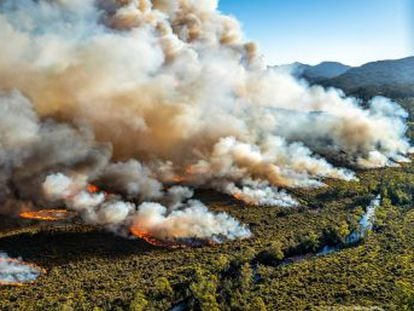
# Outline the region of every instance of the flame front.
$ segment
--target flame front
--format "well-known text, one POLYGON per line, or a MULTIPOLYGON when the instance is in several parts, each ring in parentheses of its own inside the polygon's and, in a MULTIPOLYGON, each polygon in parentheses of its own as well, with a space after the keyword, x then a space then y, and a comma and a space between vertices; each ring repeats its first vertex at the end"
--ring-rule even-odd
POLYGON ((28 211, 21 212, 19 215, 21 218, 48 221, 53 221, 64 220, 74 216, 74 213, 67 210, 61 209, 50 209, 50 210, 28 211))
POLYGON ((186 178, 183 176, 182 176, 176 175, 178 176, 174 176, 172 179, 173 182, 176 183, 182 183, 186 181, 186 178))
POLYGON ((155 246, 173 248, 180 248, 185 247, 183 244, 179 243, 175 243, 171 241, 162 241, 150 235, 150 233, 133 226, 130 229, 131 234, 138 238, 142 239, 148 243, 155 246))
POLYGON ((237 193, 233 195, 234 198, 240 201, 243 201, 243 196, 240 194, 237 193))
POLYGON ((87 191, 90 193, 96 193, 100 192, 100 190, 98 186, 91 184, 90 183, 87 187, 87 191))
POLYGON ((185 168, 183 173, 178 175, 175 175, 172 179, 173 182, 176 183, 180 183, 189 182, 191 179, 191 177, 195 172, 192 166, 190 165, 185 168))
MULTIPOLYGON (((114 232, 120 232, 133 221, 148 232, 132 231, 153 244, 160 245, 154 238, 191 245, 194 240, 222 242, 252 237, 249 228, 228 213, 211 210, 196 196, 197 189, 209 189, 237 196, 248 205, 294 207, 300 205, 293 190, 320 187, 326 179, 356 180, 356 175, 346 167, 365 169, 392 166, 408 161, 413 149, 407 136, 407 114, 396 102, 377 96, 365 104, 353 97, 347 98, 343 91, 305 83, 284 69, 268 67, 254 43, 246 42, 237 19, 223 14, 217 7, 218 0, 104 0, 94 1, 44 0, 28 1, 0 0, 0 38, 8 38, 0 41, 0 118, 1 190, 8 202, 34 201, 62 205, 77 212, 86 223, 105 227, 114 232)), ((21 217, 56 221, 56 215, 29 213, 21 217)))

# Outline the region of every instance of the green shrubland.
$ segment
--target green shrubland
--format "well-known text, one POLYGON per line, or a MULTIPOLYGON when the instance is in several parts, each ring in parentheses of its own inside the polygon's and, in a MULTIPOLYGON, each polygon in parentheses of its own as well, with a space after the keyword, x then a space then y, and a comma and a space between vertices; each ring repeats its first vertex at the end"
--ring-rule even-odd
MULTIPOLYGON (((4 216, 0 218, 0 249, 15 257, 20 256, 45 268, 47 272, 32 285, 0 288, 0 310, 169 310, 176 306, 192 310, 350 310, 366 307, 388 310, 414 310, 414 163, 408 163, 398 167, 356 172, 359 180, 348 182, 326 179, 327 186, 317 189, 290 189, 301 204, 298 208, 246 206, 229 197, 210 191, 198 191, 197 196, 213 210, 227 212, 249 226, 253 234, 251 239, 226 242, 222 244, 195 248, 169 249, 152 246, 141 240, 124 239, 94 227, 86 226, 79 222, 52 224, 17 219, 4 216), (325 245, 340 245, 350 233, 358 228, 360 219, 368 205, 379 193, 382 199, 381 206, 377 209, 374 230, 360 243, 325 256, 314 256, 325 245), (286 258, 294 259, 289 263, 286 258)), ((405 108, 412 109, 412 98, 397 99, 405 108)), ((413 133, 414 123, 409 123, 409 134, 413 133)))

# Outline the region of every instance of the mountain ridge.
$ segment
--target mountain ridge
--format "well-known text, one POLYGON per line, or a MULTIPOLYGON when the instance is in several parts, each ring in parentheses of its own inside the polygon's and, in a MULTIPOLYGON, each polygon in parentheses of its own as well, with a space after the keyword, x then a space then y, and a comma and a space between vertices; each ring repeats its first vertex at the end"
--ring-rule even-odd
POLYGON ((290 64, 271 67, 278 69, 286 70, 292 73, 293 76, 307 81, 311 84, 318 84, 327 87, 333 87, 342 89, 347 95, 354 95, 362 97, 370 97, 378 95, 382 95, 390 97, 414 97, 414 56, 398 59, 380 60, 367 63, 357 67, 353 67, 334 61, 326 61, 314 66, 297 62, 290 64))
POLYGON ((321 85, 329 87, 335 87, 340 88, 349 94, 357 93, 362 90, 366 93, 378 93, 378 95, 384 95, 392 97, 399 97, 414 96, 414 56, 404 58, 395 60, 386 60, 371 62, 358 67, 352 68, 340 75, 332 78, 319 81, 321 85))

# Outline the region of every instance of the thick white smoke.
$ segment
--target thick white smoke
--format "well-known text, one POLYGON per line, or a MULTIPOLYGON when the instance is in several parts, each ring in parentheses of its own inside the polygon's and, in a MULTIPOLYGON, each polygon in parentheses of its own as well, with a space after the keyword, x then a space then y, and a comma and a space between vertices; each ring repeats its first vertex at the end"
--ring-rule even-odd
POLYGON ((0 199, 15 198, 40 201, 44 205, 56 194, 72 208, 79 210, 86 220, 115 228, 129 220, 132 214, 143 215, 142 209, 153 211, 144 215, 155 225, 150 231, 165 238, 168 232, 181 237, 184 231, 172 229, 185 218, 193 227, 186 233, 198 236, 241 236, 244 228, 231 225, 232 219, 211 214, 189 199, 192 193, 189 188, 207 187, 232 195, 250 204, 292 206, 298 204, 289 193, 289 188, 323 186, 323 178, 353 179, 352 170, 333 166, 330 161, 350 167, 372 168, 396 164, 406 160, 411 147, 405 137, 407 114, 396 104, 385 98, 374 98, 365 109, 358 100, 345 97, 341 91, 308 85, 285 72, 266 69, 255 45, 245 42, 237 20, 219 13, 216 0, 5 0, 0 2, 0 93, 0 199), (57 172, 70 176, 70 187, 51 191, 47 199, 42 198, 42 184, 48 175, 57 172), (93 181, 105 186, 105 190, 122 196, 128 203, 111 195, 85 192, 86 183, 93 181), (185 187, 165 190, 178 184, 185 187), (66 191, 75 193, 68 199, 66 191))
POLYGON ((0 252, 0 285, 13 285, 25 283, 30 283, 37 279, 44 271, 40 268, 36 266, 26 263, 19 259, 13 259, 3 252, 0 252))
POLYGON ((71 178, 61 173, 48 176, 43 184, 44 193, 52 200, 64 200, 68 207, 79 212, 85 220, 91 223, 105 226, 121 233, 123 229, 130 229, 132 233, 138 232, 142 235, 148 235, 163 241, 173 240, 183 240, 191 238, 204 239, 220 242, 224 239, 246 238, 250 236, 250 231, 234 219, 225 213, 215 214, 210 212, 200 201, 192 200, 184 203, 184 199, 192 196, 192 191, 183 187, 171 187, 168 192, 163 194, 165 201, 170 203, 168 208, 158 203, 144 202, 137 206, 133 203, 123 201, 119 196, 106 194, 101 192, 89 193, 83 178, 71 178))
POLYGON ((172 238, 179 239, 184 239, 190 237, 201 239, 213 239, 213 241, 220 242, 222 238, 231 239, 246 237, 250 236, 249 230, 242 226, 235 220, 224 213, 216 214, 210 213, 206 207, 199 201, 194 200, 188 202, 188 207, 167 213, 167 208, 157 203, 144 203, 139 206, 137 215, 133 218, 133 226, 151 234, 153 236, 163 240, 167 240, 172 238))

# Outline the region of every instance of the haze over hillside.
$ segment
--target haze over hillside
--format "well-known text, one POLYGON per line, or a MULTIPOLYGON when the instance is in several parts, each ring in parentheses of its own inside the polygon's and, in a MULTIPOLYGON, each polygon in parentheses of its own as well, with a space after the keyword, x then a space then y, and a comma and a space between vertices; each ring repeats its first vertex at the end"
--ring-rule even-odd
POLYGON ((395 60, 387 60, 371 62, 358 67, 353 67, 336 62, 324 62, 315 66, 299 63, 284 65, 276 67, 291 71, 294 76, 305 79, 312 84, 320 84, 324 86, 331 86, 343 89, 347 94, 372 95, 384 95, 392 97, 407 97, 414 96, 414 56, 395 60))
POLYGON ((414 96, 414 57, 407 57, 407 58, 396 60, 387 60, 368 63, 360 67, 353 68, 334 78, 323 81, 322 85, 339 87, 348 93, 358 92, 359 89, 364 88, 369 92, 378 93, 393 97, 399 97, 414 96))
POLYGON ((292 74, 297 77, 304 78, 309 81, 316 83, 328 79, 336 77, 348 71, 353 67, 337 62, 326 61, 314 66, 300 63, 295 63, 281 66, 291 70, 292 74))

